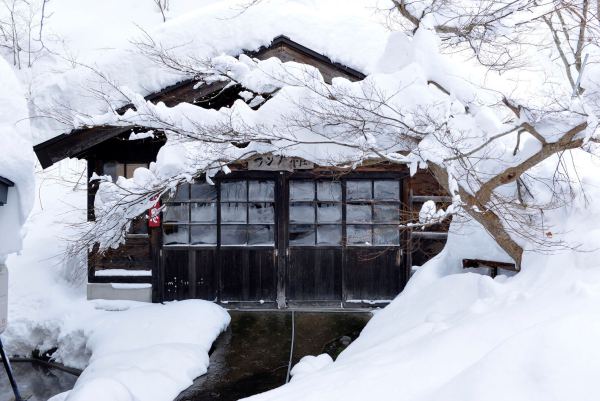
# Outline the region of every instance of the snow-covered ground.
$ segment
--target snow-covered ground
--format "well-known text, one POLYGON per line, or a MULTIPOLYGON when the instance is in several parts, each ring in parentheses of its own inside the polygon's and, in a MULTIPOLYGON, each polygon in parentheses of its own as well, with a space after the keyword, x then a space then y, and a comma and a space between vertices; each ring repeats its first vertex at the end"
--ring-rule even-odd
POLYGON ((548 232, 562 237, 579 250, 568 249, 545 255, 530 252, 526 254, 522 272, 512 277, 498 276, 494 279, 487 276, 459 271, 462 257, 478 257, 494 259, 497 248, 478 228, 461 225, 459 232, 451 233, 445 251, 416 271, 404 291, 387 307, 376 314, 357 339, 332 363, 309 359, 293 369, 301 373, 286 386, 249 398, 253 401, 282 400, 345 400, 462 401, 533 401, 564 400, 595 401, 600 395, 600 345, 600 206, 597 201, 600 197, 600 160, 577 150, 572 154, 581 176, 577 189, 580 194, 571 206, 548 213, 548 232))
MULTIPOLYGON (((600 346, 600 253, 600 208, 594 200, 600 199, 600 162, 579 150, 568 153, 566 165, 578 165, 574 204, 546 213, 547 234, 579 249, 558 250, 544 255, 529 251, 525 255, 522 272, 513 277, 489 277, 459 271, 462 257, 489 259, 506 258, 479 227, 455 222, 445 251, 415 273, 404 292, 374 317, 357 340, 333 363, 326 357, 308 358, 295 368, 291 384, 258 396, 254 400, 321 400, 498 401, 597 400, 600 394, 600 346)), ((85 220, 85 197, 80 164, 71 161, 60 164, 57 171, 38 174, 38 188, 34 211, 28 221, 23 252, 8 259, 11 275, 9 314, 10 324, 3 338, 12 355, 57 348, 54 357, 60 362, 86 370, 72 391, 56 399, 77 400, 170 400, 207 369, 209 346, 228 323, 228 313, 213 304, 196 300, 157 306, 130 302, 86 301, 76 255, 66 256, 67 237, 75 232, 72 224, 85 220)), ((134 54, 129 39, 141 33, 136 24, 172 45, 187 43, 179 52, 196 50, 207 57, 262 45, 281 33, 339 61, 366 72, 397 73, 395 84, 421 76, 423 91, 430 86, 427 79, 444 70, 425 56, 434 46, 425 41, 416 50, 402 33, 388 38, 387 31, 371 14, 358 12, 359 1, 350 1, 340 10, 339 2, 271 0, 233 20, 238 12, 215 0, 173 0, 167 24, 149 1, 147 6, 136 0, 106 2, 69 0, 49 3, 53 13, 45 28, 58 39, 48 42, 48 46, 108 74, 115 82, 143 95, 175 82, 180 76, 134 54), (420 64, 429 74, 407 73, 420 64), (383 64, 377 64, 382 52, 388 55, 383 64)), ((13 132, 17 118, 23 118, 25 96, 41 108, 57 102, 99 115, 107 109, 106 99, 91 99, 86 84, 107 85, 86 66, 48 54, 35 62, 33 68, 16 71, 23 85, 2 85, 13 90, 9 97, 0 98, 0 144, 15 144, 2 136, 7 126, 13 132)), ((31 155, 18 163, 1 159, 0 174, 22 175, 32 163, 31 155)), ((36 142, 63 131, 54 122, 34 120, 36 142)), ((537 171, 539 177, 551 177, 552 159, 537 171)), ((11 215, 22 221, 30 195, 23 193, 21 214, 11 215)), ((0 64, 0 80, 9 68, 0 64)), ((9 250, 17 250, 21 241, 17 238, 9 250)), ((521 79, 531 79, 533 74, 524 73, 521 79)), ((533 141, 524 138, 525 148, 533 141)), ((548 76, 538 73, 538 80, 548 76)))
POLYGON ((205 373, 209 363, 208 352, 214 340, 227 327, 230 318, 225 310, 210 302, 195 300, 169 303, 164 305, 122 301, 87 301, 85 287, 85 267, 80 264, 77 255, 68 254, 69 237, 77 232, 76 223, 85 219, 86 196, 85 185, 84 163, 73 160, 67 160, 48 170, 37 174, 37 193, 34 209, 25 227, 28 232, 21 255, 11 255, 8 260, 10 273, 9 296, 9 327, 2 337, 11 355, 30 355, 33 350, 46 351, 56 348, 53 358, 58 362, 85 370, 72 391, 59 395, 56 399, 91 401, 96 400, 131 400, 168 401, 190 385, 194 378, 205 373))

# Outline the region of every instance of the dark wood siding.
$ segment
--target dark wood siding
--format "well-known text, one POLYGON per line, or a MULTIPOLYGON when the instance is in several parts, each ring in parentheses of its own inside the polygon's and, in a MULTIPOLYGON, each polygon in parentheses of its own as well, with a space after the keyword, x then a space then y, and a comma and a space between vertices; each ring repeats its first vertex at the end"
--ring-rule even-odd
POLYGON ((401 248, 382 248, 376 249, 354 248, 346 248, 344 269, 345 301, 372 301, 391 300, 401 291, 406 281, 406 271, 401 248))
POLYGON ((343 255, 342 248, 290 248, 288 257, 287 298, 291 301, 342 301, 342 259, 343 255))
POLYGON ((186 250, 165 250, 163 253, 164 275, 164 300, 167 301, 178 300, 190 298, 189 285, 190 276, 189 261, 190 253, 186 250))
POLYGON ((233 248, 221 248, 220 254, 221 280, 221 300, 228 302, 242 302, 253 301, 274 302, 276 298, 276 263, 275 252, 273 249, 233 248))

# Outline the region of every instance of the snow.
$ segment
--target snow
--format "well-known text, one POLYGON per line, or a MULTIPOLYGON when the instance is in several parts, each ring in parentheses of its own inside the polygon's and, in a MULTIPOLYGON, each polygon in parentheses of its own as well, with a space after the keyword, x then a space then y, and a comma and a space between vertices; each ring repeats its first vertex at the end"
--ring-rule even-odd
POLYGON ((86 337, 86 346, 91 352, 89 363, 71 391, 66 395, 59 396, 55 399, 90 401, 111 399, 160 401, 173 399, 183 390, 191 385, 194 378, 206 373, 209 362, 209 351, 213 341, 228 325, 230 318, 225 310, 211 302, 198 300, 185 301, 134 307, 123 311, 107 312, 97 316, 86 314, 86 320, 93 316, 93 320, 87 323, 84 333, 86 337))
POLYGON ((149 270, 137 270, 115 269, 106 269, 104 270, 99 270, 95 272, 95 276, 151 276, 153 271, 149 270))
POLYGON ((181 391, 189 386, 194 378, 205 373, 208 365, 208 352, 214 339, 227 327, 230 318, 225 310, 210 302, 195 300, 168 303, 164 305, 127 301, 86 300, 86 284, 85 249, 83 255, 70 251, 68 239, 78 235, 78 223, 85 221, 86 211, 85 170, 85 161, 66 160, 45 171, 37 173, 37 188, 34 209, 26 224, 27 234, 21 254, 9 256, 8 262, 11 278, 9 284, 9 325, 2 339, 10 355, 30 355, 35 349, 44 352, 58 348, 52 356, 55 361, 84 370, 72 391, 56 397, 55 400, 129 400, 170 401, 181 391))
POLYGON ((0 264, 3 264, 7 255, 20 250, 22 245, 22 234, 21 229, 32 207, 34 190, 33 183, 33 165, 35 158, 31 146, 31 138, 29 129, 28 112, 24 90, 21 84, 6 61, 0 57, 0 107, 0 176, 12 181, 16 186, 9 189, 7 205, 0 206, 0 233, 4 233, 0 242, 0 264))
MULTIPOLYGON (((129 102, 110 88, 109 82, 145 96, 184 79, 185 74, 164 68, 140 53, 130 42, 142 40, 146 32, 164 48, 185 57, 188 63, 225 54, 236 55, 245 50, 255 50, 270 43, 277 36, 284 35, 343 64, 362 70, 371 68, 369 64, 385 43, 386 28, 380 23, 383 19, 376 11, 377 1, 346 0, 342 9, 334 2, 319 2, 312 0, 273 0, 259 4, 242 13, 240 6, 244 1, 180 0, 174 8, 168 21, 163 24, 151 3, 143 7, 136 1, 114 2, 99 5, 91 1, 77 2, 70 0, 67 5, 49 4, 49 12, 54 12, 57 17, 49 19, 46 29, 64 40, 68 53, 76 56, 76 63, 51 56, 33 67, 41 72, 32 77, 32 98, 39 110, 55 110, 58 104, 66 115, 80 114, 99 115, 108 110, 106 98, 94 99, 92 90, 101 89, 117 96, 112 106, 122 105, 129 102), (119 3, 120 11, 116 20, 110 3, 119 3), (106 30, 103 20, 111 20, 111 29, 106 30), (356 52, 357 44, 361 47, 360 53, 356 52), (96 33, 102 29, 102 36, 96 33)), ((46 118, 34 120, 35 142, 41 142, 72 128, 46 118)), ((74 115, 70 123, 77 125, 83 123, 74 115)))
MULTIPOLYGON (((439 52, 440 39, 430 27, 452 13, 444 5, 412 34, 388 32, 367 1, 327 2, 311 0, 267 0, 242 13, 231 1, 176 0, 165 24, 157 10, 133 0, 104 2, 69 0, 49 3, 53 13, 46 28, 60 39, 47 44, 67 57, 44 54, 30 70, 13 73, 0 58, 0 150, 0 174, 19 184, 10 194, 9 205, 0 208, 0 233, 17 233, 30 210, 34 192, 29 134, 31 124, 36 143, 80 125, 105 123, 124 124, 138 123, 154 128, 220 134, 212 128, 232 119, 235 129, 253 128, 262 134, 243 151, 228 144, 184 144, 173 134, 150 168, 136 170, 133 179, 116 181, 127 192, 156 188, 163 192, 203 170, 208 179, 223 168, 222 160, 236 160, 251 152, 299 156, 316 163, 354 166, 377 152, 393 161, 409 163, 412 174, 429 163, 446 163, 454 205, 459 210, 458 186, 474 191, 490 176, 538 151, 541 145, 531 134, 523 134, 515 155, 516 132, 498 138, 492 146, 472 153, 479 175, 473 178, 449 149, 470 152, 495 135, 526 122, 534 125, 548 141, 556 140, 562 129, 585 120, 590 126, 579 135, 587 141, 597 135, 597 45, 585 45, 593 59, 582 79, 586 92, 574 99, 552 51, 532 47, 529 67, 500 76, 439 52), (191 76, 152 62, 129 42, 144 39, 136 23, 165 49, 204 73, 219 73, 242 82, 247 90, 231 109, 204 110, 185 103, 172 108, 145 103, 143 96, 191 76), (336 79, 328 86, 314 68, 272 59, 257 62, 246 57, 233 58, 241 52, 259 48, 281 34, 348 66, 370 74, 362 83, 336 79), (346 133, 356 108, 343 109, 336 125, 308 119, 306 126, 285 130, 298 105, 328 112, 337 105, 324 99, 369 96, 363 115, 369 122, 358 137, 346 133), (368 114, 367 110, 378 110, 377 95, 394 111, 385 116, 412 125, 424 124, 425 138, 416 144, 398 136, 405 129, 368 114), (529 108, 516 119, 498 111, 503 92, 529 108), (132 101, 137 109, 117 118, 110 109, 132 101), (37 117, 47 111, 63 113, 61 122, 45 118, 26 119, 31 111, 37 117), (277 90, 269 100, 251 93, 277 90), (196 65, 208 60, 212 70, 196 65), (435 135, 441 126, 445 135, 435 135)), ((570 248, 550 248, 552 254, 542 254, 539 244, 519 238, 526 251, 520 274, 490 278, 461 270, 462 257, 511 261, 478 225, 455 216, 445 251, 415 272, 403 293, 373 318, 361 335, 333 364, 326 356, 306 357, 295 367, 292 383, 253 399, 322 400, 402 399, 409 401, 595 400, 599 391, 600 355, 596 340, 600 334, 600 228, 598 161, 579 150, 563 155, 565 169, 578 164, 571 205, 551 205, 556 193, 571 194, 563 181, 549 183, 559 161, 555 156, 532 170, 526 179, 535 201, 549 203, 542 216, 525 216, 542 221, 544 234, 565 242, 570 248)), ((56 187, 64 176, 77 182, 79 175, 63 171, 56 177, 38 174, 40 192, 21 256, 10 255, 10 323, 4 339, 12 355, 59 347, 54 358, 70 366, 87 367, 73 391, 55 399, 168 400, 206 370, 209 345, 228 322, 226 312, 207 302, 191 301, 161 305, 85 300, 78 274, 82 256, 69 252, 64 238, 77 234, 71 223, 85 221, 85 198, 80 185, 56 187)), ((102 184, 95 203, 98 217, 123 195, 108 182, 102 184)), ((21 248, 20 233, 0 242, 0 258, 21 248)), ((429 201, 420 212, 422 224, 447 213, 429 201)), ((116 220, 134 216, 147 209, 151 201, 117 215, 116 220)), ((515 183, 497 189, 500 196, 514 196, 515 183)), ((327 241, 337 242, 341 233, 322 233, 327 241)), ((518 22, 516 18, 501 29, 510 30, 518 22)), ((459 2, 468 16, 469 2, 459 2)), ((532 41, 546 39, 534 31, 532 41)), ((329 219, 339 218, 332 208, 329 219)), ((147 135, 134 134, 131 141, 147 135)))
MULTIPOLYGON (((575 184, 578 195, 572 205, 547 212, 548 229, 580 250, 564 249, 548 254, 531 251, 526 253, 522 271, 511 277, 500 275, 493 279, 485 275, 461 272, 461 260, 466 257, 499 260, 505 257, 485 232, 475 224, 455 219, 444 251, 416 271, 405 289, 390 305, 376 313, 357 339, 331 364, 324 363, 312 372, 309 362, 317 359, 302 360, 294 369, 305 373, 280 388, 248 398, 253 401, 282 400, 396 400, 399 396, 406 401, 499 401, 596 400, 600 389, 597 377, 600 372, 600 349, 596 343, 600 331, 600 237, 599 233, 600 205, 592 200, 600 198, 600 160, 576 150, 567 162, 574 163, 581 175, 579 184, 575 184)), ((546 163, 542 168, 550 168, 551 163, 546 163)))

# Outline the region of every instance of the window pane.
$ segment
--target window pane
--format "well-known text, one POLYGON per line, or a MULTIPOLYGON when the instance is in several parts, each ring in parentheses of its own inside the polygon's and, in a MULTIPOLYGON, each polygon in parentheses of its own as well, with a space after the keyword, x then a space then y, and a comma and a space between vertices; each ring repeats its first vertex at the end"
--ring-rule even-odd
POLYGON ((214 201, 217 199, 217 193, 215 185, 211 185, 207 183, 195 183, 191 185, 191 199, 195 200, 214 201))
POLYGON ((247 203, 235 203, 232 202, 228 203, 221 203, 221 219, 222 223, 246 223, 247 221, 246 217, 247 211, 247 203))
POLYGON ((347 189, 347 200, 372 200, 371 181, 369 180, 349 180, 346 185, 347 189))
POLYGON ((375 245, 399 245, 399 231, 397 226, 376 226, 374 229, 374 241, 375 245))
POLYGON ((173 199, 175 201, 184 201, 189 200, 189 184, 182 184, 180 185, 179 185, 175 193, 175 195, 173 199))
POLYGON ((183 222, 187 223, 189 220, 188 207, 188 203, 170 203, 165 207, 163 215, 165 222, 183 222))
POLYGON ((388 200, 399 201, 399 185, 398 181, 390 180, 376 180, 374 183, 374 198, 378 200, 388 200))
POLYGON ((323 201, 341 201, 342 197, 341 182, 325 181, 319 181, 317 184, 317 199, 323 201))
POLYGON ((221 201, 247 201, 247 186, 246 181, 229 181, 227 182, 221 182, 221 201))
POLYGON ((274 223, 274 205, 271 203, 253 203, 249 205, 249 222, 252 223, 268 223, 266 224, 274 223))
POLYGON ((291 225, 289 228, 289 244, 298 246, 299 245, 315 245, 315 234, 313 225, 291 225))
POLYGON ((372 212, 371 205, 367 204, 358 204, 360 205, 347 204, 346 219, 348 223, 370 223, 372 219, 372 212))
POLYGON ((341 222, 342 218, 342 204, 333 204, 319 203, 317 206, 317 219, 319 223, 336 223, 341 222))
POLYGON ((395 223, 399 222, 399 205, 395 204, 394 205, 376 204, 374 207, 374 221, 377 223, 395 223))
POLYGON ((312 203, 294 203, 290 205, 290 209, 289 218, 291 223, 314 223, 315 220, 314 207, 312 203))
POLYGON ((217 231, 216 226, 212 225, 191 225, 191 245, 216 245, 217 241, 217 231))
POLYGON ((353 245, 371 245, 372 241, 371 226, 365 226, 347 225, 347 243, 353 245))
POLYGON ((103 174, 106 175, 110 175, 113 180, 113 182, 116 181, 119 176, 123 176, 125 175, 124 166, 122 163, 118 163, 113 161, 108 161, 110 162, 105 162, 103 166, 103 174))
POLYGON ((270 225, 262 225, 258 226, 248 226, 249 237, 248 244, 251 245, 267 245, 271 246, 274 245, 274 226, 270 225))
POLYGON ((191 221, 201 223, 216 223, 217 219, 217 203, 191 203, 191 221))
POLYGON ((142 167, 147 168, 149 164, 145 163, 128 163, 125 167, 125 177, 128 178, 132 178, 134 173, 135 169, 142 167))
POLYGON ((163 227, 164 231, 163 240, 164 245, 184 244, 188 244, 188 225, 164 225, 163 227))
POLYGON ((314 200, 314 182, 310 181, 290 181, 290 200, 295 201, 299 201, 306 200, 310 201, 314 200))
POLYGON ((249 201, 273 201, 275 196, 275 186, 273 181, 249 181, 249 201))
POLYGON ((246 226, 242 225, 222 225, 221 228, 221 245, 246 245, 246 226))
POLYGON ((342 229, 340 225, 321 225, 317 227, 317 244, 322 245, 341 245, 342 229))

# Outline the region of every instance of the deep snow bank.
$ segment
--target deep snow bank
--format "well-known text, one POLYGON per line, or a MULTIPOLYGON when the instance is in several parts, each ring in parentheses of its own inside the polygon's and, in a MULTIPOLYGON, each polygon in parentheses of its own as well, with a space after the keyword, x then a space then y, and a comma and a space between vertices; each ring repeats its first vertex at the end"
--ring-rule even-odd
POLYGON ((594 201, 600 198, 600 161, 582 152, 572 152, 581 178, 575 189, 580 194, 572 205, 547 213, 548 230, 581 250, 563 250, 547 256, 527 251, 522 272, 513 277, 498 276, 494 279, 477 274, 460 272, 459 261, 464 257, 496 257, 494 246, 484 233, 469 225, 455 226, 444 251, 417 271, 404 292, 372 319, 355 342, 332 364, 323 366, 311 373, 306 372, 286 386, 251 398, 255 400, 346 400, 465 401, 500 401, 597 400, 600 393, 600 347, 597 340, 600 335, 600 237, 600 206, 594 201))
POLYGON ((0 109, 0 176, 10 180, 15 184, 15 188, 9 190, 8 201, 6 205, 0 207, 0 263, 4 263, 6 256, 21 249, 21 227, 25 222, 32 206, 34 186, 33 169, 35 157, 32 150, 28 119, 29 115, 26 102, 24 90, 6 61, 0 55, 0 109))
POLYGON ((229 316, 225 310, 213 303, 194 300, 163 305, 121 301, 87 301, 85 290, 85 266, 78 265, 78 257, 67 253, 68 239, 77 235, 77 222, 85 221, 86 191, 85 174, 85 162, 67 160, 46 171, 38 173, 36 199, 33 211, 26 224, 27 233, 21 255, 10 255, 8 261, 11 277, 9 289, 9 325, 3 336, 4 343, 11 355, 28 355, 34 350, 46 351, 55 348, 54 359, 69 366, 85 369, 72 391, 59 395, 57 399, 94 401, 119 400, 170 401, 181 391, 189 386, 194 378, 206 372, 208 364, 208 352, 214 340, 229 324, 229 316), (77 270, 83 273, 83 280, 77 280, 77 270))
POLYGON ((55 400, 88 401, 122 400, 169 401, 192 384, 193 379, 205 373, 209 363, 209 350, 214 340, 228 325, 230 318, 224 309, 211 302, 196 300, 189 300, 164 304, 145 304, 126 302, 93 302, 94 307, 104 309, 94 313, 86 312, 79 330, 83 331, 86 347, 91 353, 89 363, 71 391, 54 397, 55 400))

